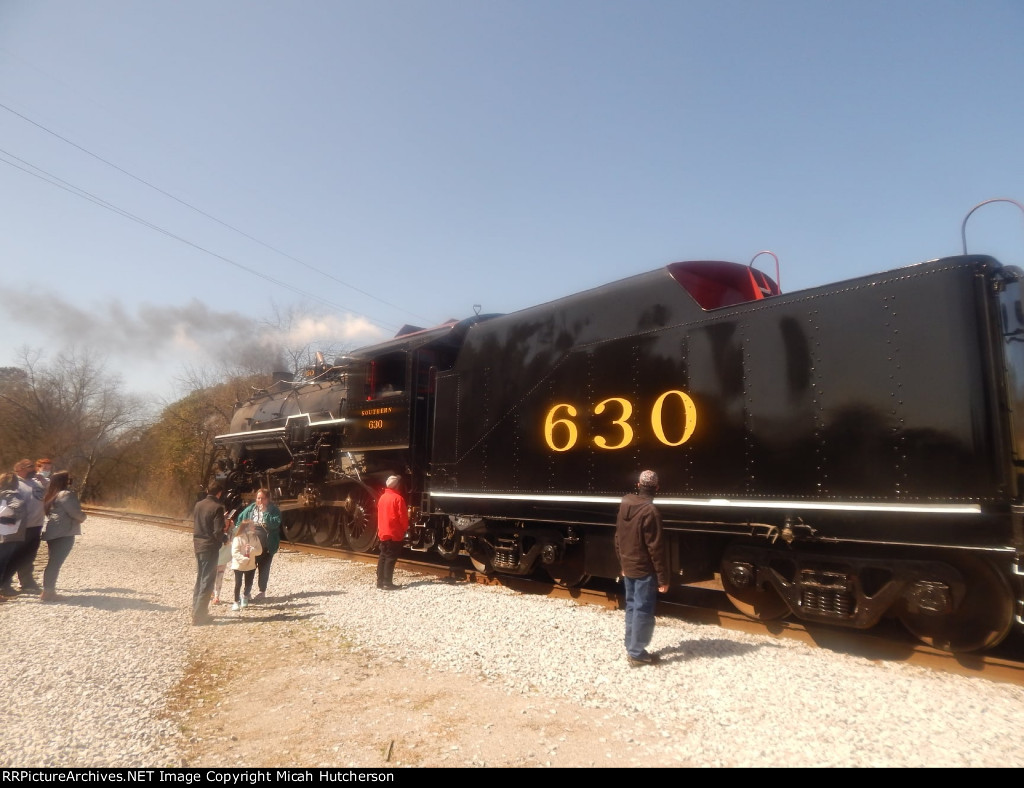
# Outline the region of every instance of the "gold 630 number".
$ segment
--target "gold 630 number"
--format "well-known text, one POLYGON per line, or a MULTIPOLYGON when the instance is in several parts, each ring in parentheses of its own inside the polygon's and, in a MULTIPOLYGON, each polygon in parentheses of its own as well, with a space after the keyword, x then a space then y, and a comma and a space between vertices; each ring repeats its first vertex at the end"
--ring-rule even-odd
MULTIPOLYGON (((658 395, 650 409, 650 425, 655 438, 664 445, 672 447, 682 445, 693 435, 697 420, 696 406, 690 396, 679 390, 670 390, 658 395), (666 430, 666 422, 676 426, 676 434, 669 435, 666 430)), ((621 397, 610 397, 596 404, 591 411, 596 417, 607 413, 611 420, 607 434, 596 434, 589 439, 599 449, 612 450, 625 448, 632 443, 635 433, 631 420, 634 413, 634 405, 629 400, 621 397)), ((573 449, 581 439, 580 430, 577 420, 580 412, 575 404, 564 402, 553 405, 546 413, 543 426, 545 442, 550 449, 557 452, 564 452, 573 449)))

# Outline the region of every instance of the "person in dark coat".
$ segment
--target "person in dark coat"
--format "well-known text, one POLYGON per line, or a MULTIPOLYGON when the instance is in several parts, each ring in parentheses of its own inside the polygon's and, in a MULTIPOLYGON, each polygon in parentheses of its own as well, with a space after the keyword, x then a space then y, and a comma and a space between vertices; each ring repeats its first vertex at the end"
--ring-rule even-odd
POLYGON ((653 470, 645 470, 640 474, 636 493, 627 494, 621 501, 617 518, 614 542, 621 570, 625 593, 625 645, 629 664, 634 667, 653 664, 659 661, 657 654, 651 654, 646 650, 653 636, 657 593, 667 593, 669 586, 668 564, 664 546, 661 516, 653 502, 653 496, 659 488, 659 478, 653 470))
POLYGON ((223 487, 218 481, 209 485, 207 497, 195 504, 193 515, 194 524, 193 533, 194 548, 197 562, 197 575, 193 593, 192 620, 193 625, 203 625, 212 622, 212 617, 209 612, 209 605, 213 592, 220 548, 228 538, 225 529, 225 509, 221 499, 223 495, 223 487))

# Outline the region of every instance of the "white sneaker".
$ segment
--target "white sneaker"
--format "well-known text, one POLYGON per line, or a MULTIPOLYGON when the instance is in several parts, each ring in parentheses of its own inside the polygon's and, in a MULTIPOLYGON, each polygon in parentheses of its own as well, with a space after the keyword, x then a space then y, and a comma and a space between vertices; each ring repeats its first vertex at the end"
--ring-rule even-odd
POLYGON ((232 604, 231 610, 233 611, 237 611, 241 608, 238 602, 236 602, 232 604))
POLYGON ((245 596, 241 596, 241 608, 245 608, 248 606, 249 602, 249 598, 245 596))

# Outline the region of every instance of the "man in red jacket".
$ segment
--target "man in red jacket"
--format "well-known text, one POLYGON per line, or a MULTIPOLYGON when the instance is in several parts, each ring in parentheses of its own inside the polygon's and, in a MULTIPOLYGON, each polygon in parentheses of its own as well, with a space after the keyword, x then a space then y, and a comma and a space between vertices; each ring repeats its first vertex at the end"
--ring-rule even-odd
POLYGON ((377 503, 379 550, 376 583, 377 589, 392 590, 401 588, 393 583, 393 575, 395 564, 400 554, 408 525, 408 512, 404 498, 398 491, 401 485, 401 477, 392 474, 386 481, 386 488, 377 503))

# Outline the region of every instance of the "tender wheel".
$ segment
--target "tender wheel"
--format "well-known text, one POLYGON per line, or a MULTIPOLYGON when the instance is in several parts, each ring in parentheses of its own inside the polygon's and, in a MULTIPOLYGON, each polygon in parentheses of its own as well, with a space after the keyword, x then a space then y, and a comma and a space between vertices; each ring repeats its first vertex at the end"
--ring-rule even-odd
POLYGON ((494 571, 493 568, 489 562, 479 560, 470 556, 470 561, 475 570, 480 574, 488 576, 492 575, 494 571))
POLYGON ((923 642, 935 648, 955 653, 977 651, 993 647, 1002 641, 1011 630, 1014 620, 1014 596, 1008 580, 986 561, 976 556, 961 556, 955 561, 948 561, 961 572, 966 589, 964 597, 955 610, 947 614, 929 613, 922 610, 912 611, 905 608, 898 616, 906 629, 923 642))
POLYGON ((456 559, 459 554, 461 543, 461 536, 450 520, 446 520, 444 525, 438 529, 438 535, 435 547, 440 556, 447 561, 452 561, 456 559))
POLYGON ((489 576, 494 573, 493 562, 494 551, 492 546, 483 539, 473 539, 468 545, 468 550, 471 564, 477 572, 483 575, 489 576))
POLYGON ((546 569, 547 573, 555 584, 561 587, 569 589, 580 587, 589 581, 591 576, 589 574, 560 567, 551 567, 546 569))
POLYGON ((727 556, 721 567, 721 580, 723 589, 731 603, 743 614, 755 620, 768 621, 784 618, 789 612, 789 608, 779 594, 770 586, 761 587, 756 584, 756 568, 741 561, 731 560, 727 556))
POLYGON ((371 495, 365 489, 351 493, 346 500, 346 507, 347 515, 344 519, 343 528, 344 536, 349 548, 355 551, 368 553, 373 552, 378 543, 376 516, 376 505, 371 495))
POLYGON ((311 541, 315 545, 323 547, 335 545, 339 540, 338 518, 336 512, 330 508, 324 508, 310 515, 311 541))
POLYGON ((565 588, 577 588, 583 585, 590 579, 590 575, 585 572, 583 566, 583 555, 581 550, 572 551, 559 562, 544 567, 545 571, 556 585, 565 588))

